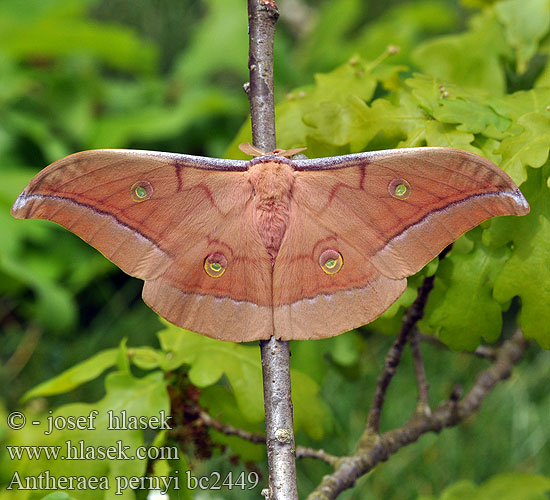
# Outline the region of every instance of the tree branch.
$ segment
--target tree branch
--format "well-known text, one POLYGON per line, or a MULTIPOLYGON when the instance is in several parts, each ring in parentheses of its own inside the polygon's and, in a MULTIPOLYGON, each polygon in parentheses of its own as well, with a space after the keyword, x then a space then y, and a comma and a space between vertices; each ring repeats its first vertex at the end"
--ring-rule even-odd
POLYGON ((295 448, 291 392, 290 369, 290 351, 288 342, 278 340, 273 337, 268 341, 260 341, 262 361, 266 431, 266 440, 269 470, 269 493, 265 496, 270 500, 298 500, 295 459, 295 448))
POLYGON ((410 343, 413 356, 414 369, 417 382, 418 391, 417 412, 423 414, 430 411, 429 398, 429 384, 427 380, 420 345, 419 333, 418 329, 414 326, 410 339, 410 343))
MULTIPOLYGON (((290 375, 290 350, 288 342, 279 341, 273 337, 268 341, 260 341, 262 361, 266 423, 266 439, 269 469, 269 491, 261 493, 271 500, 297 500, 296 470, 290 375)), ((253 145, 264 151, 272 151, 276 148, 273 82, 273 45, 278 9, 274 0, 248 0, 249 36, 249 58, 250 82, 245 86, 250 102, 253 145)))
POLYGON ((484 399, 497 384, 509 377, 514 366, 518 364, 523 357, 527 344, 519 328, 512 337, 496 350, 496 357, 491 367, 479 373, 473 386, 464 398, 460 400, 460 390, 454 390, 449 400, 441 404, 430 414, 420 416, 416 414, 403 426, 380 435, 374 435, 367 430, 361 439, 357 450, 354 455, 340 459, 334 473, 325 476, 319 486, 308 496, 308 500, 333 500, 344 490, 352 487, 358 478, 370 471, 379 463, 386 460, 401 448, 416 441, 424 434, 431 432, 439 432, 445 428, 454 426, 462 422, 479 409, 484 399))
POLYGON ((341 458, 330 454, 326 452, 322 449, 315 449, 302 446, 297 446, 296 451, 296 455, 298 459, 305 458, 313 458, 321 460, 325 462, 333 467, 336 467, 340 459, 341 458))
MULTIPOLYGON (((473 351, 462 351, 468 354, 472 354, 480 358, 494 360, 496 356, 496 349, 490 346, 480 345, 473 351)), ((437 338, 433 336, 420 333, 418 338, 422 341, 430 343, 435 345, 445 350, 449 350, 448 346, 447 346, 437 338)))
POLYGON ((273 82, 273 46, 276 22, 279 15, 276 3, 272 0, 248 0, 249 36, 249 57, 248 64, 250 75, 250 81, 245 87, 250 101, 253 145, 266 152, 274 151, 276 145, 273 82))
MULTIPOLYGON (((198 416, 206 426, 210 427, 226 435, 231 435, 236 436, 253 443, 258 444, 265 444, 266 438, 264 434, 250 432, 233 426, 229 424, 225 424, 215 419, 202 409, 198 416)), ((317 449, 301 446, 296 446, 296 458, 313 458, 321 460, 334 467, 339 459, 340 458, 327 453, 321 449, 317 449)))
POLYGON ((265 444, 266 439, 265 435, 244 430, 233 426, 229 424, 225 424, 215 419, 202 409, 198 416, 206 426, 210 427, 226 435, 230 435, 237 436, 247 441, 257 444, 265 444))

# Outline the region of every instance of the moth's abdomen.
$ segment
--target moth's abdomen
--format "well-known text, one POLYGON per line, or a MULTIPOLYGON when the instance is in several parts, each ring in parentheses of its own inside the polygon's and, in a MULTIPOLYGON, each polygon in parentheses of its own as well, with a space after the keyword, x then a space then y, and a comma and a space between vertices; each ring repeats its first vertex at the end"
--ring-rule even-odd
POLYGON ((250 181, 254 190, 254 210, 256 227, 264 245, 274 263, 288 226, 294 172, 291 166, 285 163, 274 162, 270 161, 253 165, 248 172, 250 181))

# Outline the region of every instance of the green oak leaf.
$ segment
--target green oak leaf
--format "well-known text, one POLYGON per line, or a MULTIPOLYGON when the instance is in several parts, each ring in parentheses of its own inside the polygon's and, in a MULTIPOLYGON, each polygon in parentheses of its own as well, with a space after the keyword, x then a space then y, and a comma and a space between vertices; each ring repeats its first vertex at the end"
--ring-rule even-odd
POLYGON ((429 263, 419 272, 407 279, 407 287, 403 294, 378 318, 374 321, 365 326, 366 328, 387 335, 395 335, 400 329, 402 325, 402 318, 404 313, 414 302, 418 293, 418 289, 426 277, 431 276, 437 271, 440 259, 436 258, 429 263))
POLYGON ((505 91, 505 77, 501 57, 509 55, 510 51, 506 44, 502 27, 491 11, 487 10, 472 20, 472 29, 462 34, 439 37, 421 44, 412 54, 412 61, 425 73, 470 89, 482 89, 488 91, 493 95, 502 95, 505 91))
POLYGON ((491 247, 498 247, 509 243, 513 243, 514 247, 531 238, 532 223, 530 218, 541 216, 541 215, 550 220, 550 215, 549 192, 547 186, 547 179, 550 178, 550 166, 544 166, 539 169, 529 169, 529 175, 527 181, 521 186, 521 190, 530 205, 530 213, 522 217, 499 217, 492 220, 490 226, 483 231, 482 240, 485 245, 491 247))
POLYGON ((472 145, 478 148, 482 151, 482 156, 489 160, 498 165, 501 161, 501 157, 496 151, 500 145, 500 141, 481 135, 477 135, 472 145))
POLYGON ((550 242, 550 220, 542 215, 533 214, 524 218, 520 224, 519 233, 516 238, 515 251, 513 255, 503 268, 501 273, 495 283, 494 294, 495 298, 502 302, 507 301, 517 295, 521 298, 522 307, 519 319, 519 323, 525 336, 534 339, 545 349, 550 349, 550 310, 548 306, 550 302, 550 248, 547 242, 550 242), (526 235, 521 239, 520 234, 526 235))
POLYGON ((457 94, 456 90, 461 88, 453 84, 450 84, 439 78, 418 73, 415 73, 412 77, 405 80, 406 87, 412 90, 412 95, 417 103, 430 117, 434 116, 435 111, 444 97, 444 92, 450 92, 455 97, 457 94))
POLYGON ((550 88, 538 88, 525 91, 518 91, 508 95, 497 98, 492 97, 488 99, 488 103, 495 112, 502 116, 515 121, 524 115, 531 112, 537 112, 543 114, 548 113, 548 106, 550 102, 550 88))
MULTIPOLYGON (((525 473, 504 473, 493 476, 479 486, 468 480, 459 481, 446 488, 438 499, 441 500, 546 500, 550 491, 550 478, 540 475, 525 473)), ((417 500, 436 500, 434 496, 420 496, 417 500)))
POLYGON ((550 234, 550 191, 547 183, 550 176, 550 167, 547 165, 539 169, 530 169, 528 180, 520 187, 530 204, 531 210, 528 215, 521 217, 501 217, 494 220, 483 235, 483 241, 487 246, 495 247, 513 243, 513 253, 504 266, 495 283, 494 295, 497 300, 504 302, 516 296, 520 297, 522 306, 519 322, 525 336, 537 340, 542 347, 550 348, 550 310, 547 306, 550 301, 550 253, 548 245, 550 234))
MULTIPOLYGON (((362 132, 360 115, 352 104, 343 104, 329 101, 314 109, 303 114, 303 121, 310 129, 308 132, 308 145, 311 137, 317 142, 327 144, 331 146, 345 146, 351 143, 360 148, 365 145, 365 140, 362 132), (359 145, 355 142, 359 140, 359 145)), ((359 103, 364 104, 364 101, 358 99, 359 103)))
POLYGON ((494 282, 509 253, 506 248, 488 249, 478 244, 471 252, 464 254, 454 252, 440 262, 433 289, 426 306, 425 315, 419 326, 426 331, 436 334, 440 340, 454 350, 473 350, 484 340, 492 342, 500 336, 502 325, 502 310, 500 304, 495 301, 492 294, 494 282))
POLYGON ((344 88, 346 94, 356 96, 365 101, 370 101, 374 93, 377 81, 372 75, 372 71, 375 67, 356 56, 351 59, 348 63, 340 66, 329 73, 320 73, 315 75, 315 91, 317 98, 336 102, 344 100, 343 93, 344 88))
POLYGON ((209 338, 177 327, 166 323, 166 328, 158 333, 162 349, 172 354, 169 364, 161 365, 166 370, 171 370, 182 364, 192 365, 189 374, 190 382, 199 387, 207 387, 214 384, 225 374, 233 389, 239 408, 253 422, 261 421, 264 417, 263 404, 263 390, 261 373, 260 352, 257 348, 231 342, 225 342, 209 338))
POLYGON ((142 369, 147 370, 151 370, 159 367, 164 358, 164 353, 156 349, 146 346, 141 347, 133 347, 128 349, 128 353, 130 357, 132 363, 142 369))
POLYGON ((537 168, 542 166, 547 160, 550 148, 550 117, 537 112, 530 112, 520 117, 516 122, 523 128, 523 132, 507 138, 503 140, 498 151, 502 156, 501 168, 507 172, 519 186, 527 179, 526 167, 529 166, 537 168))
POLYGON ((502 138, 502 134, 510 125, 510 120, 500 116, 491 109, 488 104, 483 103, 479 100, 460 98, 456 98, 452 97, 440 99, 440 105, 434 112, 434 117, 438 120, 445 123, 454 123, 459 124, 458 130, 470 132, 475 134, 482 133, 487 136, 497 138, 502 138))
POLYGON ((357 100, 361 102, 369 101, 372 97, 376 88, 377 80, 372 74, 375 67, 354 56, 348 63, 341 66, 329 73, 315 75, 315 85, 307 89, 299 90, 288 95, 286 100, 277 108, 276 113, 278 118, 277 135, 284 147, 290 147, 308 145, 309 153, 315 156, 324 154, 312 145, 318 143, 335 146, 346 146, 350 141, 350 135, 359 124, 356 110, 351 102, 357 100), (296 142, 302 134, 302 142, 296 142), (295 130, 299 135, 294 135, 295 130))
POLYGON ((73 366, 59 375, 42 383, 26 392, 22 399, 24 401, 34 397, 42 396, 46 396, 68 392, 77 387, 97 377, 107 369, 112 367, 116 364, 119 353, 119 349, 108 349, 98 353, 84 361, 73 366))
POLYGON ((471 151, 477 154, 481 154, 480 150, 472 145, 475 136, 469 132, 459 130, 452 125, 438 122, 436 121, 430 121, 426 123, 425 131, 426 135, 426 141, 428 146, 438 146, 462 149, 471 151))
POLYGON ((489 137, 502 138, 505 130, 510 126, 511 120, 499 115, 489 104, 487 99, 488 93, 478 89, 467 89, 455 84, 446 82, 440 79, 420 74, 415 74, 405 82, 408 88, 412 89, 413 94, 423 108, 434 118, 444 123, 457 124, 459 130, 476 134, 481 133, 489 137))
POLYGON ((527 2, 523 0, 506 0, 495 3, 495 11, 499 20, 503 23, 506 29, 506 38, 508 42, 516 51, 516 67, 518 73, 524 73, 527 69, 528 62, 535 54, 537 50, 539 42, 548 32, 550 28, 550 0, 530 0, 527 2))
POLYGON ((351 103, 355 108, 360 119, 358 127, 349 138, 352 151, 362 151, 367 144, 374 142, 374 148, 368 149, 391 147, 398 141, 402 141, 401 146, 412 141, 421 136, 421 141, 425 140, 425 126, 429 117, 414 103, 407 100, 404 94, 405 102, 395 105, 384 99, 377 99, 370 106, 356 99, 351 103))
POLYGON ((404 293, 394 302, 390 308, 385 311, 382 315, 372 322, 365 326, 367 329, 390 336, 398 333, 402 324, 402 316, 407 309, 412 305, 417 295, 417 286, 412 286, 409 278, 408 280, 408 285, 404 293))

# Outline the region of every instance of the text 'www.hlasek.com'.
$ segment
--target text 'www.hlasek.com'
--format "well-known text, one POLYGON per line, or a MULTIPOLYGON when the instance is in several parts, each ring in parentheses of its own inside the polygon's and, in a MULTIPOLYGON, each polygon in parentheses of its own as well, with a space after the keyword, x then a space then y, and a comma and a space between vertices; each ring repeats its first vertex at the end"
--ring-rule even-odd
POLYGON ((159 491, 162 495, 170 491, 204 489, 254 489, 259 481, 259 475, 253 471, 230 472, 225 473, 213 472, 200 476, 189 470, 179 471, 167 466, 163 474, 144 475, 156 463, 180 463, 180 447, 171 445, 143 444, 143 431, 152 430, 163 432, 171 430, 171 417, 161 410, 158 415, 148 416, 129 415, 125 410, 117 412, 110 410, 103 414, 94 409, 85 415, 55 415, 51 410, 44 420, 31 420, 29 427, 25 414, 17 411, 10 413, 7 418, 8 428, 23 433, 18 445, 6 446, 7 455, 14 466, 7 490, 33 490, 46 491, 69 490, 110 490, 120 495, 129 490, 159 491), (130 466, 120 466, 121 462, 130 463, 130 466), (111 466, 105 467, 105 461, 111 461, 111 466))

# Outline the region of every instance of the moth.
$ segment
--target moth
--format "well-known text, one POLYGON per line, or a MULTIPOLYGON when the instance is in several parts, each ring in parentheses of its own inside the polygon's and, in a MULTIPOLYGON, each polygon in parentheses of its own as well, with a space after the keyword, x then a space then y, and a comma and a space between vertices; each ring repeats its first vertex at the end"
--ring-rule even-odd
POLYGON ((417 272, 453 240, 490 217, 528 214, 529 206, 519 189, 500 168, 478 155, 455 149, 432 147, 379 151, 316 159, 290 159, 298 150, 263 153, 249 146, 243 150, 257 156, 249 161, 217 159, 170 153, 130 150, 93 150, 74 154, 53 163, 35 176, 14 203, 11 214, 18 218, 39 218, 55 221, 91 244, 125 272, 144 281, 143 300, 171 323, 217 339, 245 342, 275 336, 280 339, 318 339, 336 335, 377 319, 405 290, 407 277, 417 272))

